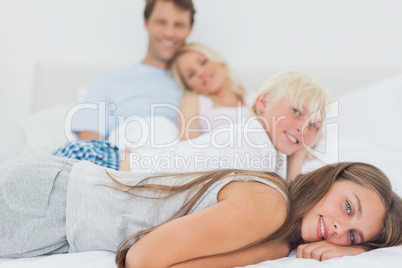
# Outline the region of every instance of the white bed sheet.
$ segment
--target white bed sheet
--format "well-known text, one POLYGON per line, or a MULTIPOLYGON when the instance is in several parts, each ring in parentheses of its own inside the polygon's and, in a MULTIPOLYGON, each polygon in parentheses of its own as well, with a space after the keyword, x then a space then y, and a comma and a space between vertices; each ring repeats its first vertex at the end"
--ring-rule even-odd
MULTIPOLYGON (((402 75, 381 82, 377 84, 355 91, 340 98, 336 116, 327 121, 338 123, 336 128, 328 129, 327 135, 338 135, 338 141, 333 144, 327 144, 323 141, 318 147, 325 150, 327 156, 329 155, 340 161, 361 161, 371 163, 381 168, 390 178, 396 191, 402 196, 402 166, 400 162, 402 158, 402 144, 398 135, 402 132, 402 111, 399 107, 402 103, 402 75)), ((378 249, 355 256, 338 258, 322 262, 305 259, 296 259, 293 252, 288 257, 277 260, 264 262, 259 264, 246 266, 250 268, 265 267, 367 267, 402 267, 402 246, 378 249)), ((110 252, 83 252, 85 253, 66 254, 20 259, 0 259, 0 268, 19 267, 45 268, 56 267, 89 267, 106 268, 115 267, 114 260, 114 254, 110 252)), ((307 162, 304 168, 306 171, 325 164, 323 162, 316 160, 307 162)))
MULTIPOLYGON (((339 267, 353 267, 376 268, 381 267, 394 268, 398 268, 402 267, 402 246, 395 246, 397 247, 383 248, 374 250, 355 256, 347 256, 333 259, 322 262, 310 259, 300 259, 295 257, 294 251, 287 257, 276 260, 262 262, 258 264, 246 266, 248 268, 275 268, 298 267, 319 268, 328 267, 332 268, 339 267)), ((114 260, 114 254, 110 252, 100 251, 88 252, 68 254, 63 254, 31 258, 9 259, 0 259, 0 268, 56 268, 110 268, 115 267, 114 260)))

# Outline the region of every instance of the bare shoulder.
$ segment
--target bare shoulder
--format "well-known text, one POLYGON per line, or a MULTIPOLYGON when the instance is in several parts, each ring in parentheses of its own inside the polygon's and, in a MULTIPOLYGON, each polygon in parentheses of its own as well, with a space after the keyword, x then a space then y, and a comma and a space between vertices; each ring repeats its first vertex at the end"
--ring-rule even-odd
POLYGON ((269 185, 261 182, 255 181, 234 181, 222 188, 218 195, 218 201, 231 197, 238 197, 242 196, 247 197, 251 197, 258 196, 258 200, 268 200, 272 201, 276 200, 277 202, 282 203, 286 205, 286 201, 282 194, 277 190, 269 185))
POLYGON ((198 115, 199 111, 199 106, 198 95, 194 93, 187 93, 182 99, 180 104, 180 108, 186 117, 186 118, 190 116, 197 115, 198 115))
POLYGON ((285 221, 287 213, 287 204, 285 199, 279 191, 268 185, 260 182, 252 181, 237 181, 228 184, 218 193, 218 202, 225 200, 233 204, 238 210, 246 210, 248 215, 257 220, 254 222, 260 222, 266 225, 266 222, 270 222, 270 228, 276 229, 280 227, 285 221))
POLYGON ((195 93, 186 93, 188 94, 184 95, 181 101, 181 105, 193 104, 197 104, 198 106, 199 96, 199 95, 195 93))

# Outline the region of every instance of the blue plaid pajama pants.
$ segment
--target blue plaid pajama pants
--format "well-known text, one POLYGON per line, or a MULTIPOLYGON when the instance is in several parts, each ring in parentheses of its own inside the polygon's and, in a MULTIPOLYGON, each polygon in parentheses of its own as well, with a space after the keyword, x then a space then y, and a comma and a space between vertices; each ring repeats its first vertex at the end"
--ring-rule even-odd
POLYGON ((118 170, 120 165, 120 154, 118 146, 113 145, 106 141, 98 140, 76 140, 76 141, 69 143, 55 151, 52 155, 70 158, 80 160, 86 160, 94 163, 98 165, 113 169, 118 170))

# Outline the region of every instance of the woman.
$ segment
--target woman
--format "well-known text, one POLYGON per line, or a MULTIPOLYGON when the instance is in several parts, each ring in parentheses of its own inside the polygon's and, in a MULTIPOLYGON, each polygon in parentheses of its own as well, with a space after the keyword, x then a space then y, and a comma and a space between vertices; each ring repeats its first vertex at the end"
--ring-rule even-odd
POLYGON ((276 174, 235 170, 224 170, 200 173, 161 175, 148 178, 144 175, 106 170, 89 162, 56 157, 36 158, 12 160, 0 167, 0 200, 3 205, 0 209, 0 257, 35 256, 45 254, 99 250, 116 250, 119 244, 125 237, 134 234, 122 243, 116 255, 117 267, 226 267, 241 266, 286 256, 290 248, 302 243, 311 243, 323 240, 337 249, 354 244, 362 244, 360 248, 348 247, 348 254, 356 254, 367 248, 399 245, 402 241, 402 201, 392 190, 389 181, 383 173, 371 165, 360 163, 343 163, 327 166, 299 177, 287 186, 276 174))
POLYGON ((220 126, 232 123, 236 123, 244 117, 247 109, 251 101, 251 96, 245 96, 244 88, 235 78, 229 69, 225 61, 221 56, 211 49, 198 43, 191 43, 184 46, 177 52, 170 65, 174 79, 179 86, 186 94, 183 98, 180 105, 181 115, 178 123, 180 131, 180 139, 183 140, 195 138, 220 126))

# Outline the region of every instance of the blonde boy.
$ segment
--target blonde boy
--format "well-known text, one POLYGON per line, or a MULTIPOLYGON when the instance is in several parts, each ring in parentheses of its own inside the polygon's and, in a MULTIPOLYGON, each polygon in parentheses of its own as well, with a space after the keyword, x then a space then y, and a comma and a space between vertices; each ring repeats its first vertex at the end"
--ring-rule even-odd
POLYGON ((301 172, 301 168, 307 153, 306 147, 314 147, 321 137, 322 121, 324 117, 324 107, 327 101, 327 97, 325 92, 321 86, 308 75, 298 72, 284 72, 273 76, 265 82, 258 92, 258 96, 251 109, 253 114, 258 117, 260 122, 265 129, 270 139, 277 151, 286 154, 287 158, 287 179, 292 179, 301 172))

